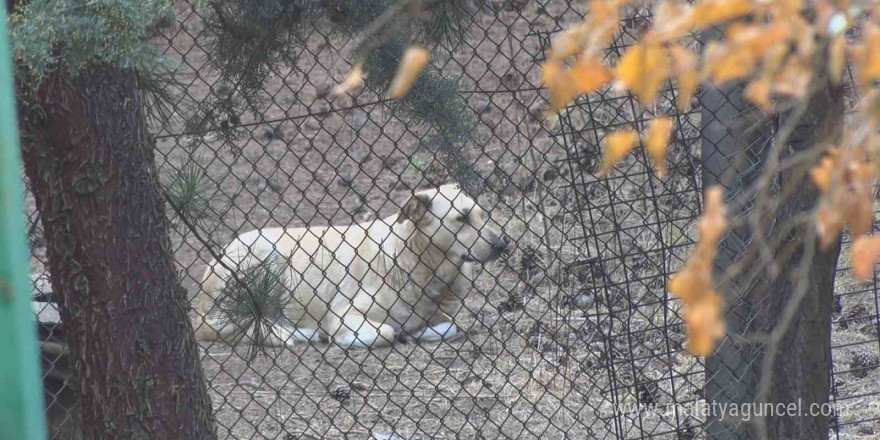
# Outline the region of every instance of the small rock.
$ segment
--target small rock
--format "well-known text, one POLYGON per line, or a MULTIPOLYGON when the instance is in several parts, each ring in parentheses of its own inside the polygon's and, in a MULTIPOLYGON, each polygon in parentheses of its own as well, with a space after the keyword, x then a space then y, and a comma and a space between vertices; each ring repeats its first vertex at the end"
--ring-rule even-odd
POLYGON ((545 182, 549 182, 554 180, 558 177, 559 173, 556 169, 552 168, 548 168, 543 174, 543 179, 545 182))
POLYGON ((276 176, 271 176, 267 181, 268 187, 275 192, 279 194, 283 193, 284 189, 282 182, 280 177, 276 176))
POLYGON ((501 83, 509 89, 513 90, 517 88, 522 82, 522 76, 515 72, 507 72, 501 79, 501 83))
POLYGON ((273 127, 264 131, 263 136, 266 141, 271 141, 276 139, 283 140, 283 132, 280 127, 273 127))
POLYGON ((329 393, 332 398, 342 403, 344 403, 351 398, 352 389, 349 385, 345 384, 339 384, 329 387, 329 393))
POLYGON ((351 186, 354 180, 353 176, 347 175, 341 175, 340 177, 339 184, 340 186, 347 187, 351 186))
POLYGON ((656 382, 650 381, 648 382, 637 384, 636 390, 638 394, 638 402, 645 405, 656 405, 661 397, 659 386, 656 382))
POLYGON ((860 325, 864 324, 865 319, 869 314, 868 309, 864 305, 860 304, 856 304, 846 313, 843 319, 840 324, 842 329, 847 329, 851 326, 856 327, 856 328, 860 325))
POLYGON ((350 387, 354 390, 360 391, 365 392, 363 391, 368 391, 372 388, 369 384, 362 382, 356 381, 354 381, 350 383, 350 387))
POLYGON ((499 313, 504 314, 504 313, 516 311, 524 309, 524 304, 519 297, 511 297, 511 298, 500 303, 498 309, 499 313))

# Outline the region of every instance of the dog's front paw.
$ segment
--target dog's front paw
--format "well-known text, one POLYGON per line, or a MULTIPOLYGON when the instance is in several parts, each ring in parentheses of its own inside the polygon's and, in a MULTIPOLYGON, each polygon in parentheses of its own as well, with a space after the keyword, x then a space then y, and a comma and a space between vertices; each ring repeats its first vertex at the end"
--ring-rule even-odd
POLYGON ((457 331, 457 327, 451 322, 443 322, 426 328, 422 331, 414 336, 417 341, 431 341, 452 340, 458 338, 461 334, 457 331))
POLYGON ((364 320, 364 323, 353 332, 345 333, 334 338, 334 342, 338 345, 344 348, 369 347, 375 347, 389 345, 393 343, 395 338, 395 330, 390 326, 385 324, 377 325, 364 320))

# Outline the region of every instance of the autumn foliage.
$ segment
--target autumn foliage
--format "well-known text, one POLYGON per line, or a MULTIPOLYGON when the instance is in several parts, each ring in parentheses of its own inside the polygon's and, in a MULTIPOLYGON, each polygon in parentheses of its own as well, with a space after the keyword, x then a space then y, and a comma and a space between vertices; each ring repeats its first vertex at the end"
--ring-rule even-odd
POLYGON ((723 297, 713 289, 713 263, 717 253, 717 245, 728 228, 721 187, 708 188, 704 196, 704 212, 698 224, 699 240, 693 252, 688 259, 683 269, 670 279, 668 287, 670 292, 683 301, 682 317, 687 325, 688 343, 688 351, 697 356, 708 356, 714 348, 715 342, 724 336, 725 330, 723 307, 724 303, 723 297))
MULTIPOLYGON (((627 0, 592 0, 585 22, 559 34, 553 42, 550 57, 542 67, 543 80, 551 95, 548 116, 562 110, 579 95, 593 93, 610 84, 616 90, 631 92, 644 107, 651 107, 661 88, 670 80, 678 90, 677 108, 685 111, 699 85, 717 86, 736 81, 745 83, 744 97, 762 111, 771 114, 809 96, 822 80, 840 84, 846 64, 853 66, 859 86, 866 90, 853 126, 840 143, 832 145, 811 171, 811 179, 824 194, 815 214, 815 228, 822 249, 831 246, 847 226, 855 239, 852 256, 856 277, 867 280, 880 256, 880 238, 870 237, 873 219, 872 182, 878 168, 869 159, 877 155, 876 127, 880 114, 880 98, 871 88, 880 75, 880 11, 865 11, 849 1, 805 0, 754 1, 746 0, 663 1, 656 5, 654 23, 610 66, 602 55, 618 28, 627 0), (686 44, 687 37, 714 26, 724 27, 722 37, 706 43, 699 54, 686 44), (864 37, 847 39, 847 31, 858 28, 864 37)), ((689 351, 703 357, 713 352, 715 341, 724 335, 723 297, 713 289, 711 269, 716 247, 726 227, 720 189, 707 190, 704 215, 699 224, 700 241, 684 268, 669 281, 669 290, 684 302, 683 318, 688 326, 689 351)), ((601 172, 604 177, 641 142, 661 178, 667 174, 666 150, 674 125, 671 119, 662 115, 647 123, 646 135, 638 136, 636 129, 621 129, 606 136, 601 172)))
MULTIPOLYGON (((665 0, 653 4, 654 21, 619 58, 610 62, 605 53, 621 26, 621 21, 630 0, 590 0, 584 21, 555 36, 547 60, 541 67, 541 79, 551 95, 546 115, 549 120, 579 96, 610 88, 614 92, 630 92, 645 108, 652 107, 660 90, 669 82, 677 89, 676 108, 686 111, 699 86, 718 86, 733 82, 744 83, 744 98, 767 114, 789 110, 795 102, 808 99, 822 83, 841 84, 846 66, 851 66, 862 95, 853 120, 840 140, 826 140, 831 145, 816 145, 826 151, 808 174, 823 195, 813 217, 820 248, 825 249, 834 244, 847 226, 855 241, 852 254, 856 277, 865 280, 872 276, 874 264, 880 259, 880 237, 869 237, 874 219, 872 184, 879 167, 872 160, 880 146, 876 134, 880 117, 880 95, 872 88, 880 76, 880 6, 870 3, 861 4, 847 0, 707 0, 687 1, 665 0), (694 34, 714 27, 723 28, 720 38, 705 43, 699 53, 688 42, 694 34)), ((700 240, 684 268, 669 281, 669 291, 683 301, 683 318, 688 327, 689 352, 701 356, 709 355, 724 332, 723 296, 714 290, 711 270, 717 246, 727 228, 721 190, 715 187, 705 193, 705 210, 699 224, 700 240)), ((666 151, 675 127, 673 119, 660 115, 641 127, 623 128, 606 134, 601 174, 607 177, 615 165, 641 144, 660 178, 667 176, 666 151)), ((388 97, 396 99, 405 95, 429 60, 427 49, 409 48, 404 56, 388 97)), ((336 91, 345 92, 360 80, 360 64, 336 91)))

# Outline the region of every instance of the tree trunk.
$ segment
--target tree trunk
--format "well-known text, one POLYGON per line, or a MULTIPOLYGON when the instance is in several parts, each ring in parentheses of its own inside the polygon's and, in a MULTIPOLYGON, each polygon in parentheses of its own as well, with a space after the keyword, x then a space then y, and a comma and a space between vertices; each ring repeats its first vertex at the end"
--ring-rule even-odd
MULTIPOLYGON (((825 414, 812 414, 811 406, 829 403, 831 360, 831 320, 835 275, 840 248, 839 241, 825 251, 805 239, 815 224, 808 222, 790 231, 782 243, 797 243, 795 250, 789 257, 777 262, 781 270, 778 278, 772 280, 765 278, 749 291, 757 314, 752 331, 768 334, 781 324, 780 320, 798 288, 802 256, 808 251, 815 251, 815 255, 807 262, 805 296, 778 345, 779 350, 771 372, 759 371, 759 375, 772 374, 767 402, 774 405, 798 405, 800 413, 793 415, 771 415, 764 419, 770 439, 827 439, 829 424, 828 406, 825 414)), ((795 131, 792 140, 784 156, 795 155, 817 147, 821 143, 840 138, 844 112, 844 95, 842 87, 826 85, 811 101, 800 125, 795 131)), ((820 194, 800 168, 780 175, 779 188, 794 188, 776 216, 776 225, 787 225, 816 207, 820 194)))
POLYGON ((85 439, 216 439, 210 400, 202 373, 198 350, 188 315, 187 297, 176 274, 154 162, 154 144, 147 130, 136 75, 130 71, 97 66, 73 80, 55 72, 27 97, 22 113, 25 171, 32 185, 47 241, 50 276, 76 370, 75 384, 85 439))

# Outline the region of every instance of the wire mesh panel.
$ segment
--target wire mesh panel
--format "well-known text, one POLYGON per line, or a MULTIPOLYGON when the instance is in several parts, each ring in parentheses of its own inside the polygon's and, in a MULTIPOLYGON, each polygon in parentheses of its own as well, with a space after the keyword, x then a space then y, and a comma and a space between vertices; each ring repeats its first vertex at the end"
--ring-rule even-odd
MULTIPOLYGON (((201 215, 185 215, 169 206, 175 256, 182 281, 194 302, 193 322, 198 335, 216 335, 222 327, 242 322, 210 318, 238 314, 231 306, 262 314, 279 326, 252 327, 289 342, 298 337, 315 341, 283 344, 253 357, 252 332, 235 341, 203 341, 203 362, 221 439, 365 438, 390 439, 465 438, 652 438, 683 439, 706 438, 705 421, 695 409, 705 401, 706 365, 683 350, 684 332, 678 304, 666 291, 667 278, 681 267, 694 241, 704 179, 706 109, 694 103, 688 112, 675 111, 677 91, 668 84, 654 106, 644 109, 631 95, 608 88, 580 98, 562 112, 554 128, 541 123, 546 102, 539 66, 554 34, 583 18, 583 2, 498 0, 477 3, 460 46, 432 48, 432 64, 457 83, 473 119, 473 144, 463 153, 477 175, 479 191, 466 194, 428 193, 429 205, 413 219, 409 202, 453 179, 437 152, 418 147, 432 126, 401 116, 381 90, 365 89, 331 100, 322 92, 352 69, 350 39, 325 18, 311 22, 296 63, 276 70, 265 85, 260 115, 232 114, 207 133, 188 130, 186 104, 206 102, 232 92, 208 66, 207 37, 200 11, 187 3, 178 4, 178 23, 159 37, 166 56, 179 62, 186 87, 178 114, 154 124, 158 164, 165 192, 194 199, 201 215), (457 337, 437 342, 416 341, 412 332, 396 331, 393 344, 368 349, 340 347, 320 324, 357 307, 355 294, 342 288, 363 289, 371 273, 421 259, 398 234, 404 224, 418 225, 422 215, 440 225, 424 236, 449 252, 438 237, 463 230, 468 212, 486 212, 484 241, 511 243, 500 258, 478 258, 472 248, 459 257, 487 261, 454 265, 455 279, 442 279, 450 270, 441 261, 432 267, 440 280, 413 287, 416 277, 409 270, 398 288, 428 289, 462 282, 461 295, 435 315, 418 317, 430 326, 453 323, 457 337), (601 146, 609 133, 622 129, 645 130, 646 121, 664 114, 675 120, 667 177, 661 180, 641 150, 616 165, 606 177, 600 176, 601 146), (265 301, 257 305, 224 302, 221 294, 239 295, 208 284, 235 285, 242 277, 265 301), (321 290, 323 285, 339 290, 339 305, 300 292, 321 290), (315 279, 295 267, 297 258, 323 273, 315 279), (244 254, 232 256, 228 244, 254 230, 239 242, 244 254), (359 258, 370 273, 353 276, 353 261, 359 258), (324 228, 301 233, 278 228, 324 228), (294 307, 300 321, 288 318, 294 307)), ((854 283, 844 260, 836 283, 840 306, 833 330, 836 401, 873 402, 877 371, 877 288, 854 283)), ((61 324, 53 308, 44 260, 45 246, 34 206, 30 206, 33 273, 41 323, 46 390, 54 438, 76 438, 76 399, 64 393, 69 374, 61 324)), ((613 63, 651 20, 650 9, 630 9, 606 57, 613 63)), ((876 414, 850 412, 833 427, 844 437, 874 430, 876 414)), ((385 324, 400 330, 411 316, 391 317, 385 324)), ((355 339, 371 330, 362 322, 349 329, 355 339)), ((401 295, 380 314, 388 315, 408 299, 401 295)), ((397 281, 382 278, 383 290, 397 281)))

